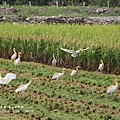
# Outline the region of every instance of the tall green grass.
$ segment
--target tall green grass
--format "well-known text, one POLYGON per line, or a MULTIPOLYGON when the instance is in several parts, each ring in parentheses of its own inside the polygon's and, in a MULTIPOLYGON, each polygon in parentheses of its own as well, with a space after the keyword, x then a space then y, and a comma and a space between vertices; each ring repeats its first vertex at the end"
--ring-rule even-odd
POLYGON ((95 25, 91 27, 88 25, 49 25, 45 24, 41 25, 32 25, 18 24, 14 25, 7 23, 3 24, 0 24, 0 56, 4 58, 10 59, 10 56, 13 54, 12 49, 15 47, 17 51, 21 51, 22 53, 22 60, 31 61, 35 61, 47 64, 51 64, 52 58, 52 54, 54 53, 57 57, 57 65, 60 66, 72 67, 73 65, 73 59, 70 55, 69 53, 66 53, 60 50, 60 47, 78 50, 76 49, 89 47, 91 48, 87 51, 80 53, 78 57, 76 59, 76 64, 81 65, 82 69, 92 70, 96 70, 98 66, 101 59, 105 62, 105 71, 107 72, 119 74, 120 72, 120 37, 119 39, 120 33, 120 26, 118 25, 95 25))

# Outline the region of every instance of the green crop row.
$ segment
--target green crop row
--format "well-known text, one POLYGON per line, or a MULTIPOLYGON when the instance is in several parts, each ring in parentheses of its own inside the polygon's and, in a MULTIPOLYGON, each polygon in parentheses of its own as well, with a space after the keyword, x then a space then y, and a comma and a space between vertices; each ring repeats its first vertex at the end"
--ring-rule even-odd
POLYGON ((10 60, 0 59, 0 70, 2 70, 2 77, 4 77, 7 73, 11 72, 16 74, 17 78, 4 87, 4 90, 0 89, 0 101, 1 99, 0 108, 1 112, 0 113, 0 120, 6 119, 10 120, 9 118, 16 120, 20 116, 27 119, 34 120, 39 120, 37 119, 46 120, 50 119, 54 120, 58 119, 59 120, 77 120, 81 119, 86 120, 91 119, 95 120, 95 119, 99 120, 103 119, 104 120, 112 119, 115 120, 119 120, 120 114, 120 104, 119 106, 120 101, 119 88, 116 93, 112 95, 106 94, 106 88, 114 83, 114 78, 119 80, 120 76, 116 75, 105 74, 96 72, 91 72, 79 70, 77 75, 72 79, 70 76, 71 69, 66 69, 65 75, 57 81, 52 79, 54 72, 61 72, 61 68, 57 67, 53 67, 33 62, 21 62, 21 63, 17 72, 14 65, 10 60), (21 84, 26 84, 32 77, 38 77, 38 79, 32 82, 25 92, 20 94, 15 93, 15 89, 21 84), (4 115, 7 114, 7 116, 4 115))
POLYGON ((97 70, 99 63, 102 58, 105 64, 105 68, 104 71, 108 73, 111 73, 120 74, 120 37, 119 39, 120 33, 120 26, 118 25, 95 25, 91 27, 88 25, 61 25, 63 24, 57 25, 49 25, 45 24, 39 25, 32 25, 18 24, 14 25, 7 23, 4 24, 0 24, 0 44, 0 57, 10 59, 10 58, 13 53, 12 49, 15 47, 17 51, 21 51, 22 53, 22 60, 29 61, 33 61, 40 62, 42 63, 51 65, 52 57, 53 52, 57 58, 57 66, 67 67, 71 67, 73 66, 73 62, 74 60, 69 53, 66 53, 60 50, 60 46, 61 47, 69 49, 74 49, 76 50, 80 48, 84 48, 88 47, 91 48, 87 51, 80 53, 78 57, 76 59, 76 65, 80 65, 82 69, 91 70, 97 70))

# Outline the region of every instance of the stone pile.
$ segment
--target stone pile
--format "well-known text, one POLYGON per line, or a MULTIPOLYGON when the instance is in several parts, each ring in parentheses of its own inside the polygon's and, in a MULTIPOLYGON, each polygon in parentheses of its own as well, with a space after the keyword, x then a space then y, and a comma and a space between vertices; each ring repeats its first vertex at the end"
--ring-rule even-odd
MULTIPOLYGON (((77 17, 68 17, 60 15, 58 16, 33 16, 35 17, 27 16, 18 16, 14 14, 15 10, 13 7, 9 8, 4 7, 0 7, 0 12, 3 13, 8 13, 8 15, 4 15, 0 16, 0 22, 10 22, 15 24, 16 23, 36 24, 44 24, 42 23, 51 24, 91 24, 89 25, 98 24, 120 24, 120 16, 103 17, 81 17, 83 18, 77 17)), ((104 12, 108 9, 105 8, 105 9, 98 8, 100 9, 87 9, 86 13, 87 12, 95 12, 99 14, 99 13, 104 12), (90 11, 91 10, 93 11, 90 11)))

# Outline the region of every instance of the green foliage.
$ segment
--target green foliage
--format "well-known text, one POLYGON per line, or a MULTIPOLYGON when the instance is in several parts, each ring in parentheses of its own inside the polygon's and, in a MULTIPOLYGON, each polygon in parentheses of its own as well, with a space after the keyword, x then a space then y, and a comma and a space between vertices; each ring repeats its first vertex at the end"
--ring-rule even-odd
POLYGON ((73 66, 73 62, 74 60, 69 53, 66 53, 60 50, 61 47, 69 49, 76 49, 89 47, 91 48, 87 51, 80 53, 76 59, 76 64, 80 65, 81 69, 92 70, 97 70, 99 64, 101 59, 103 59, 105 66, 104 72, 106 72, 118 74, 120 73, 120 57, 119 34, 119 25, 109 25, 107 26, 95 25, 91 27, 87 25, 84 26, 80 25, 81 26, 75 25, 49 25, 45 24, 41 25, 30 25, 20 24, 12 25, 7 23, 5 24, 1 24, 0 27, 1 27, 0 32, 0 56, 4 58, 10 59, 10 58, 13 53, 12 49, 15 47, 18 53, 20 50, 22 53, 22 60, 29 61, 35 61, 51 65, 52 57, 53 52, 57 58, 57 65, 60 66, 62 65, 67 67, 71 67, 73 66))

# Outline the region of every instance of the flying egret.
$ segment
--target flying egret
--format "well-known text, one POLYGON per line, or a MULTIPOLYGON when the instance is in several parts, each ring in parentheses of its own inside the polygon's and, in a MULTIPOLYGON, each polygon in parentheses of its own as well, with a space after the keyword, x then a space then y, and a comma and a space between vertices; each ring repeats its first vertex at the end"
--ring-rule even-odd
POLYGON ((52 64, 54 66, 56 66, 57 61, 53 53, 53 57, 52 64))
POLYGON ((101 60, 101 64, 99 64, 98 71, 102 72, 104 68, 104 65, 103 60, 101 60))
POLYGON ((16 59, 17 55, 16 50, 14 47, 13 50, 14 53, 11 57, 11 59, 12 61, 16 59))
POLYGON ((116 79, 115 78, 114 83, 117 85, 112 85, 108 87, 107 88, 107 93, 108 93, 112 94, 116 92, 118 88, 118 80, 116 79))
POLYGON ((80 48, 79 50, 72 50, 63 48, 59 48, 62 50, 68 53, 71 53, 71 55, 74 59, 73 68, 75 65, 75 59, 78 55, 79 53, 85 51, 89 49, 89 47, 88 47, 84 49, 80 48))
POLYGON ((20 93, 21 92, 22 93, 26 90, 33 80, 39 79, 37 78, 33 78, 26 84, 22 84, 19 86, 18 87, 15 91, 16 93, 20 93))
POLYGON ((4 85, 5 85, 11 82, 11 80, 16 79, 16 74, 12 73, 7 73, 5 77, 3 79, 1 76, 1 70, 0 73, 0 84, 2 84, 2 88, 4 89, 4 85))
POLYGON ((18 52, 18 57, 19 58, 15 59, 14 63, 16 67, 17 70, 18 68, 19 63, 20 64, 21 52, 18 52))
POLYGON ((62 71, 62 73, 57 73, 59 72, 54 73, 53 77, 52 78, 52 79, 56 79, 57 80, 62 77, 65 73, 66 68, 63 68, 62 71))
POLYGON ((61 50, 65 51, 66 52, 71 53, 72 58, 73 57, 77 57, 80 52, 85 51, 89 49, 89 47, 88 47, 84 49, 80 48, 79 50, 73 50, 61 48, 61 50))

